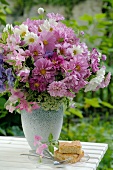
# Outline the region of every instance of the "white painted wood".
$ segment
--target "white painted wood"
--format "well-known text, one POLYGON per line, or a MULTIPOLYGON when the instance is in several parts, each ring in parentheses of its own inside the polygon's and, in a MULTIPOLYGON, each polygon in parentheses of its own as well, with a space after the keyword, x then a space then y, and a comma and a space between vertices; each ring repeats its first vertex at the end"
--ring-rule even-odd
MULTIPOLYGON (((36 161, 34 162, 28 159, 28 156, 23 156, 19 154, 25 153, 29 153, 30 148, 25 138, 13 137, 2 137, 4 136, 0 137, 0 170, 27 170, 31 169, 33 170, 37 169, 42 170, 48 169, 46 170, 52 170, 56 169, 54 165, 42 165, 36 164, 36 161)), ((103 143, 97 143, 85 142, 81 142, 82 146, 82 148, 87 156, 87 154, 88 154, 90 158, 87 162, 79 162, 73 165, 67 165, 62 169, 64 170, 96 170, 97 166, 98 168, 99 163, 104 155, 108 147, 108 145, 103 143)), ((63 168, 59 168, 61 169, 63 168)))

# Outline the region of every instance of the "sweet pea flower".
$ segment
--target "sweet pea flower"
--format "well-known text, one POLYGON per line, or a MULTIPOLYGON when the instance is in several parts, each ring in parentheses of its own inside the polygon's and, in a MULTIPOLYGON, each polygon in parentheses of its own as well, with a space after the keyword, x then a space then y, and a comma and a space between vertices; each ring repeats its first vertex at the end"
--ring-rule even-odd
POLYGON ((40 155, 41 156, 43 156, 43 152, 45 148, 46 150, 48 148, 47 144, 44 143, 44 144, 41 142, 42 138, 41 136, 35 135, 34 138, 34 146, 37 146, 36 153, 40 155))
POLYGON ((30 73, 30 69, 26 67, 25 67, 19 71, 18 76, 22 79, 19 81, 23 82, 27 82, 28 81, 28 77, 30 73))
POLYGON ((95 91, 98 86, 100 86, 100 85, 104 79, 105 73, 105 67, 102 67, 101 69, 97 71, 97 76, 89 81, 85 88, 85 92, 90 91, 95 91))
POLYGON ((40 142, 42 139, 42 137, 37 135, 35 135, 34 140, 34 146, 37 146, 35 145, 40 144, 40 142))
POLYGON ((42 156, 43 156, 43 152, 45 148, 46 150, 48 146, 47 145, 47 144, 42 144, 36 149, 36 153, 42 156))

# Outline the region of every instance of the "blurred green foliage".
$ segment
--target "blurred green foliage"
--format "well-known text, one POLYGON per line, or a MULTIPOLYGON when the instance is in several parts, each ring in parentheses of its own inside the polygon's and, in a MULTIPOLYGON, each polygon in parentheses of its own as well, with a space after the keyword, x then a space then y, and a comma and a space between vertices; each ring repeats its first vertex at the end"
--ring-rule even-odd
POLYGON ((14 3, 13 15, 16 19, 18 16, 22 16, 25 12, 28 13, 31 9, 34 6, 39 5, 43 6, 48 5, 57 6, 57 7, 61 6, 65 7, 65 15, 66 19, 70 19, 71 18, 73 14, 72 12, 75 5, 80 3, 86 0, 37 0, 39 1, 35 0, 12 0, 14 3), (18 14, 17 12, 18 10, 18 14))
POLYGON ((8 8, 9 4, 6 0, 0 0, 0 25, 6 25, 6 18, 7 14, 11 14, 11 11, 9 7, 8 8))

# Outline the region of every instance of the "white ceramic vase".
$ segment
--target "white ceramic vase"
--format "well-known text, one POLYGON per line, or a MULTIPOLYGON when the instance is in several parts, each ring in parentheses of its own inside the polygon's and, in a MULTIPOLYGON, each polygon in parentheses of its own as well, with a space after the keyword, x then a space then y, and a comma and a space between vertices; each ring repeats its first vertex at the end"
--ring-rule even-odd
POLYGON ((53 136, 54 141, 55 140, 59 140, 58 139, 60 135, 61 130, 63 121, 63 107, 60 107, 58 111, 53 110, 52 112, 51 110, 47 111, 43 110, 42 108, 35 110, 31 113, 29 113, 23 110, 22 112, 21 110, 21 117, 22 125, 24 133, 25 136, 28 142, 28 143, 33 150, 37 148, 35 147, 34 146, 34 136, 37 135, 42 136, 43 139, 42 140, 43 142, 47 142, 48 140, 48 136, 49 136, 51 132, 53 136))

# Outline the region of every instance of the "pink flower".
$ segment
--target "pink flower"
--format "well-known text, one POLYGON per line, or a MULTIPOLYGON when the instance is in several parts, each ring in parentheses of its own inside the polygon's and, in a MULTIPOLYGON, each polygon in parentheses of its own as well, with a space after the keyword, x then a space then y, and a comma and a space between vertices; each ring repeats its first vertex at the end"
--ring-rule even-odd
POLYGON ((32 106, 32 110, 35 110, 40 108, 40 106, 35 102, 30 102, 31 106, 32 106))
POLYGON ((47 16, 49 18, 53 19, 57 22, 61 20, 64 20, 65 19, 62 15, 57 13, 57 14, 52 13, 48 13, 47 16))
POLYGON ((81 78, 77 78, 79 77, 75 75, 73 75, 66 77, 63 81, 66 85, 67 89, 68 89, 74 92, 78 93, 78 92, 81 88, 85 87, 86 83, 87 84, 86 80, 85 82, 83 78, 82 80, 82 76, 81 78))
POLYGON ((38 143, 39 146, 41 139, 42 141, 42 137, 37 135, 35 135, 34 140, 34 145, 35 147, 38 143))
POLYGON ((39 37, 39 41, 43 43, 45 51, 50 51, 54 50, 55 46, 55 43, 56 39, 53 33, 54 32, 49 32, 48 34, 48 31, 45 31, 41 32, 41 33, 39 37))
POLYGON ((11 51, 18 50, 19 48, 19 44, 21 43, 20 36, 18 35, 13 34, 15 35, 9 35, 7 39, 7 43, 8 47, 11 51))
POLYGON ((102 60, 105 61, 107 57, 105 56, 107 55, 102 55, 102 60))
POLYGON ((33 43, 34 44, 29 45, 29 49, 32 57, 33 57, 35 61, 43 56, 44 56, 44 52, 45 54, 43 46, 39 44, 38 40, 37 42, 33 43))
POLYGON ((47 79, 45 80, 48 81, 50 80, 48 79, 53 79, 53 78, 55 74, 55 70, 53 69, 53 65, 51 61, 46 59, 47 58, 43 59, 45 58, 40 58, 42 59, 38 59, 35 63, 35 65, 34 63, 35 67, 32 72, 33 74, 33 76, 40 76, 47 79))
POLYGON ((28 29, 29 31, 34 33, 37 34, 39 33, 39 25, 43 24, 44 21, 42 20, 30 20, 28 17, 27 20, 24 22, 22 23, 28 26, 28 29))
POLYGON ((42 156, 43 156, 43 152, 45 148, 46 149, 48 146, 46 144, 42 144, 36 149, 36 153, 42 156))
POLYGON ((99 54, 97 50, 97 49, 94 48, 91 53, 90 58, 91 58, 91 62, 92 72, 94 72, 94 73, 98 71, 99 69, 99 54))
POLYGON ((19 67, 19 68, 22 67, 22 62, 25 61, 25 56, 22 54, 23 51, 22 49, 18 49, 18 51, 17 50, 15 50, 12 52, 13 53, 7 54, 7 56, 5 57, 4 61, 7 61, 10 65, 13 65, 15 63, 15 66, 19 67), (13 61, 13 62, 10 62, 10 60, 13 61), (13 62, 15 62, 13 63, 13 62))
POLYGON ((66 42, 62 43, 64 44, 56 44, 55 46, 57 49, 57 54, 62 55, 66 56, 64 57, 67 58, 68 58, 67 54, 68 50, 67 50, 70 46, 70 44, 66 42))
POLYGON ((70 66, 70 70, 71 70, 73 71, 69 73, 72 75, 75 74, 79 76, 80 77, 84 78, 87 74, 88 72, 88 68, 89 66, 87 61, 85 57, 81 55, 78 55, 75 57, 71 60, 70 60, 69 64, 70 66))
POLYGON ((48 91, 51 96, 60 97, 66 96, 65 95, 67 91, 66 85, 62 82, 60 80, 59 82, 55 81, 51 83, 48 88, 48 91))
POLYGON ((59 55, 58 56, 56 52, 54 52, 52 57, 50 59, 53 64, 54 68, 60 69, 61 65, 63 65, 64 61, 64 60, 63 56, 59 55))
POLYGON ((27 82, 28 81, 28 77, 30 73, 30 70, 27 68, 23 68, 23 69, 19 71, 18 76, 20 76, 21 80, 19 81, 23 82, 27 82))
POLYGON ((45 79, 43 77, 39 76, 35 76, 35 77, 30 79, 29 81, 30 87, 33 91, 35 90, 39 92, 45 91, 47 88, 47 83, 45 79))
POLYGON ((37 146, 36 153, 42 156, 43 156, 43 152, 45 148, 46 149, 48 146, 46 144, 42 144, 41 142, 42 138, 41 136, 35 135, 34 140, 34 146, 38 145, 37 146))
POLYGON ((111 78, 111 73, 108 73, 106 77, 105 78, 101 83, 96 89, 97 90, 100 88, 104 88, 108 86, 111 78))
POLYGON ((32 111, 32 108, 30 104, 31 103, 29 103, 24 99, 20 99, 20 103, 16 106, 17 109, 24 110, 29 113, 33 112, 32 111))
POLYGON ((12 112, 17 108, 12 105, 6 105, 6 111, 7 109, 10 113, 14 113, 12 112))

